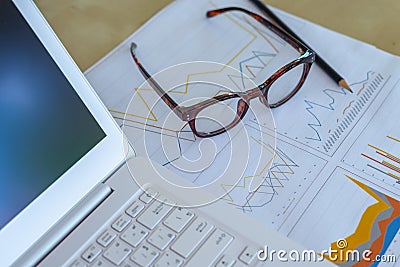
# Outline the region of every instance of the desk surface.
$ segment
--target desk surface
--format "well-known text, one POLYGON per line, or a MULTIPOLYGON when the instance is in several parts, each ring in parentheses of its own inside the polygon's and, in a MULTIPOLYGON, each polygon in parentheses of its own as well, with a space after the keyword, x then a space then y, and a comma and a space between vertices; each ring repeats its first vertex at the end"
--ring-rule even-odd
MULTIPOLYGON (((54 0, 34 0, 72 56, 82 70, 86 69, 102 57, 132 33, 153 15, 167 5, 172 0, 120 0, 116 1, 104 0, 72 0, 68 1, 54 0)), ((374 45, 393 54, 400 55, 400 36, 398 27, 400 23, 400 1, 396 0, 346 0, 326 1, 304 0, 268 0, 266 3, 329 28, 374 45)))

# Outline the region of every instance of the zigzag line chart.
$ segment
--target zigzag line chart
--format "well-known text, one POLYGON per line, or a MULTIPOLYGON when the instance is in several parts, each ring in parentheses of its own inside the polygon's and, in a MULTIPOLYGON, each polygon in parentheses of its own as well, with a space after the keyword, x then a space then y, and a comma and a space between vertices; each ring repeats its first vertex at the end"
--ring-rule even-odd
MULTIPOLYGON (((336 99, 334 95, 337 94, 345 96, 351 94, 341 87, 336 89, 325 89, 321 91, 331 100, 328 104, 323 104, 305 99, 306 107, 307 112, 315 119, 315 122, 310 123, 306 124, 315 132, 315 135, 310 137, 306 137, 306 139, 318 141, 322 141, 317 127, 322 127, 321 121, 318 117, 314 112, 314 109, 319 108, 328 109, 326 110, 335 111, 335 99, 336 99)), ((371 80, 371 76, 376 73, 369 71, 367 74, 367 78, 363 81, 350 84, 351 87, 354 87, 360 84, 362 84, 361 88, 358 90, 357 95, 364 89, 367 83, 371 80)), ((351 100, 350 103, 354 102, 354 100, 351 100)))
POLYGON ((351 88, 356 88, 357 94, 351 94, 347 92, 342 88, 335 89, 325 89, 321 92, 331 101, 327 104, 323 104, 305 99, 306 109, 309 114, 314 118, 314 122, 306 124, 315 132, 314 136, 307 136, 306 139, 323 143, 323 152, 327 153, 331 150, 337 147, 336 144, 344 133, 345 134, 359 119, 372 101, 379 90, 384 83, 384 78, 381 74, 371 71, 367 71, 366 78, 358 82, 350 84, 351 88), (337 114, 328 115, 333 118, 336 125, 326 127, 324 124, 327 119, 318 117, 318 113, 314 111, 319 108, 327 110, 337 114), (326 138, 322 139, 321 127, 323 129, 329 129, 325 132, 326 138), (337 99, 341 99, 342 101, 341 105, 337 103, 337 99), (348 98, 345 102, 344 98, 348 98))
MULTIPOLYGON (((265 170, 266 172, 263 183, 254 191, 249 193, 246 197, 244 204, 235 204, 232 196, 228 192, 225 199, 232 205, 237 207, 241 209, 245 212, 252 212, 255 208, 259 208, 269 204, 273 201, 274 197, 278 194, 278 190, 285 187, 285 182, 289 181, 291 176, 295 175, 295 169, 299 167, 295 162, 286 155, 283 151, 276 147, 275 152, 275 158, 273 163, 269 169, 265 170)), ((248 180, 254 179, 254 176, 245 176, 243 179, 243 184, 239 186, 236 186, 236 188, 248 188, 248 180)), ((220 185, 224 187, 222 188, 229 188, 229 185, 220 185)), ((229 190, 225 189, 226 193, 229 190)), ((263 174, 258 174, 259 176, 263 174)))
MULTIPOLYGON (((253 142, 257 143, 265 149, 275 151, 275 157, 269 169, 261 166, 260 171, 255 175, 246 175, 235 185, 220 184, 227 194, 222 200, 245 213, 261 218, 269 223, 279 230, 285 222, 294 220, 290 216, 292 212, 313 183, 327 162, 322 159, 285 142, 278 140, 277 147, 274 148, 252 137, 253 142), (263 182, 254 190, 250 192, 250 184, 255 177, 263 177, 263 182)), ((270 162, 265 162, 266 166, 270 165, 270 162)))
POLYGON ((242 90, 246 89, 245 82, 246 78, 244 74, 246 68, 248 75, 249 73, 248 77, 252 78, 256 77, 258 72, 267 66, 269 60, 270 60, 276 56, 276 53, 270 53, 258 51, 252 51, 253 56, 249 58, 244 59, 239 62, 239 69, 241 73, 242 84, 242 88, 238 87, 238 88, 242 90))
POLYGON ((323 92, 330 100, 331 98, 331 102, 326 105, 323 105, 319 103, 313 102, 309 100, 304 100, 306 107, 307 112, 315 119, 315 122, 309 123, 306 124, 315 132, 315 135, 311 137, 307 137, 305 138, 309 140, 322 141, 318 130, 317 127, 321 127, 324 125, 322 125, 320 120, 313 110, 317 108, 321 108, 333 111, 335 110, 334 106, 335 102, 335 98, 331 94, 336 94, 347 95, 346 91, 344 88, 340 88, 337 90, 331 89, 327 89, 323 90, 323 92))
POLYGON ((274 116, 276 121, 278 133, 289 138, 294 141, 299 142, 328 156, 333 156, 337 149, 360 119, 382 89, 389 82, 390 77, 373 71, 367 71, 362 79, 350 85, 354 92, 352 95, 342 88, 326 88, 319 91, 314 88, 304 88, 291 100, 285 104, 285 110, 298 110, 299 114, 294 118, 286 113, 281 109, 274 110, 274 116), (298 129, 297 131, 289 130, 294 128, 298 129))
MULTIPOLYGON (((256 193, 269 194, 260 188, 265 187, 270 187, 272 191, 271 196, 271 200, 272 202, 273 196, 276 192, 275 188, 283 188, 284 186, 283 181, 288 180, 285 174, 294 174, 292 167, 299 167, 278 148, 275 149, 251 136, 251 139, 256 143, 263 147, 263 148, 275 153, 275 158, 273 163, 270 167, 270 162, 266 162, 259 172, 254 175, 250 176, 243 176, 243 183, 236 185, 231 185, 221 184, 221 186, 226 193, 226 195, 223 199, 228 201, 233 205, 242 208, 244 212, 248 208, 250 212, 252 208, 250 203, 252 198, 256 193), (229 189, 233 188, 231 187, 238 188, 249 189, 249 183, 256 177, 260 177, 263 176, 264 182, 257 187, 254 191, 249 193, 249 196, 246 197, 246 201, 244 205, 240 205, 234 204, 234 199, 231 195, 229 189), (290 170, 284 171, 280 170, 281 166, 290 170), (278 163, 278 158, 283 161, 283 164, 278 163), (277 174, 282 174, 283 176, 275 175, 277 174), (276 180, 273 183, 271 179, 276 180)), ((271 201, 266 201, 262 206, 266 204, 271 201)))

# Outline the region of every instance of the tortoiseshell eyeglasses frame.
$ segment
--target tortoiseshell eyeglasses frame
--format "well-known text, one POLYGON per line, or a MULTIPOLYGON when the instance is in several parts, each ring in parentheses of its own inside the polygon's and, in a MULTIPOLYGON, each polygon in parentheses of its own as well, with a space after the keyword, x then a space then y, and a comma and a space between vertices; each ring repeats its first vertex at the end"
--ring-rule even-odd
POLYGON ((252 12, 242 8, 236 7, 229 7, 208 11, 206 14, 208 18, 217 16, 226 12, 235 11, 242 12, 250 16, 265 26, 289 44, 301 54, 298 58, 282 67, 278 70, 265 81, 257 87, 243 92, 232 92, 216 96, 191 106, 179 106, 152 77, 138 60, 135 52, 137 45, 132 42, 130 50, 133 59, 142 74, 156 92, 175 114, 183 121, 187 121, 191 129, 196 136, 201 138, 214 136, 222 133, 230 129, 240 122, 245 115, 249 107, 250 100, 258 97, 264 104, 270 108, 275 108, 285 103, 297 93, 304 83, 308 75, 313 62, 315 61, 315 53, 310 49, 293 37, 262 17, 252 12), (241 98, 238 102, 236 119, 224 128, 210 132, 197 132, 195 120, 200 111, 212 105, 233 98, 241 98), (268 101, 268 91, 273 82, 274 82, 286 73, 303 63, 303 73, 296 87, 285 97, 276 103, 270 104, 268 101))

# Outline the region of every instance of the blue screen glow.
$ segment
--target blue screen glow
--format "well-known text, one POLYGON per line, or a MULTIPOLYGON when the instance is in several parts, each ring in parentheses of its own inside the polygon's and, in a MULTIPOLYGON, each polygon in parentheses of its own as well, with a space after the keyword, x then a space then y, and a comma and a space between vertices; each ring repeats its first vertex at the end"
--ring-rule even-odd
POLYGON ((11 1, 0 0, 0 229, 5 225, 85 154, 105 137, 104 133, 80 99, 72 87, 11 1))

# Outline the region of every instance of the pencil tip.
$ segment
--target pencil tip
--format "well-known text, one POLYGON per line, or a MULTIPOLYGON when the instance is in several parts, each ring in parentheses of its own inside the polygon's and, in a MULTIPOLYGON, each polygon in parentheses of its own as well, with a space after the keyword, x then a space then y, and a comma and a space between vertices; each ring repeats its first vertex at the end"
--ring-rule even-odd
POLYGON ((340 85, 338 86, 340 86, 352 93, 353 93, 353 92, 350 87, 344 79, 343 79, 341 80, 340 80, 338 84, 340 85))

